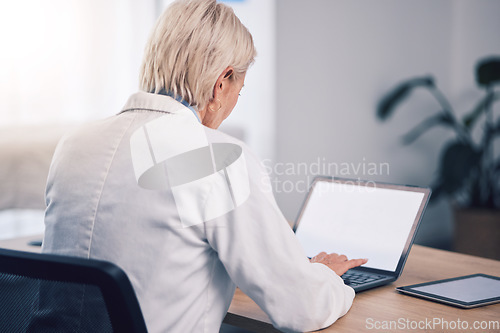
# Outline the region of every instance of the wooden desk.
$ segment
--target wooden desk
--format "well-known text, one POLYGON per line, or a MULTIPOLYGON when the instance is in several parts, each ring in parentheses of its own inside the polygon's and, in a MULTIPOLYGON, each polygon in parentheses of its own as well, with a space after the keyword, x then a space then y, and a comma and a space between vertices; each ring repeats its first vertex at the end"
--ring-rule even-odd
MULTIPOLYGON (((389 285, 362 292, 356 295, 352 308, 347 314, 332 325, 320 332, 360 332, 364 331, 381 332, 397 332, 410 331, 410 327, 406 330, 390 329, 375 329, 375 323, 379 328, 385 322, 394 321, 403 320, 405 325, 417 325, 421 322, 439 320, 468 322, 470 329, 451 329, 438 325, 412 331, 448 332, 500 332, 500 328, 494 329, 471 329, 474 321, 496 321, 500 326, 500 303, 473 309, 461 309, 404 295, 397 292, 395 288, 400 286, 477 273, 482 273, 500 276, 500 261, 482 258, 414 245, 411 251, 402 275, 397 281, 389 285), (412 322, 407 324, 407 319, 412 322)), ((268 317, 252 300, 241 291, 237 290, 225 319, 225 323, 259 332, 278 332, 272 326, 268 317)))
MULTIPOLYGON (((390 321, 409 320, 416 324, 421 321, 427 320, 431 322, 436 318, 450 322, 467 322, 470 326, 476 321, 491 321, 500 322, 500 303, 479 308, 465 310, 400 294, 395 291, 395 287, 470 274, 481 273, 500 276, 500 261, 482 258, 414 245, 411 252, 402 275, 397 281, 389 285, 360 293, 356 297, 350 311, 331 326, 320 332, 360 332, 364 331, 381 332, 401 332, 410 330, 384 329, 368 329, 368 325, 382 324, 390 321)), ((225 323, 258 332, 278 332, 272 326, 268 317, 251 299, 239 290, 237 290, 225 319, 225 323)), ((11 240, 0 240, 0 247, 26 251, 39 252, 41 248, 27 245, 29 241, 42 239, 39 235, 11 240)), ((417 329, 411 331, 450 332, 499 332, 500 330, 474 329, 448 329, 436 325, 433 329, 417 329)))

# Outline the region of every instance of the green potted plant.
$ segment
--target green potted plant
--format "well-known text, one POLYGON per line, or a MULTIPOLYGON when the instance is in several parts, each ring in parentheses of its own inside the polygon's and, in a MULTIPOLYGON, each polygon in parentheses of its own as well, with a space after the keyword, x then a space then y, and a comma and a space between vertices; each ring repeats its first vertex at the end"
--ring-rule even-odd
POLYGON ((377 107, 377 116, 382 120, 386 120, 411 93, 414 89, 426 89, 435 98, 441 109, 438 113, 426 119, 403 137, 403 144, 410 144, 431 128, 438 126, 446 127, 454 132, 455 136, 444 145, 441 155, 438 174, 431 185, 433 190, 432 201, 444 196, 450 198, 454 208, 455 224, 454 247, 458 251, 493 258, 500 259, 500 157, 495 153, 494 144, 495 137, 500 137, 500 116, 495 119, 494 110, 495 102, 500 100, 500 92, 494 90, 500 81, 500 57, 488 57, 477 62, 476 69, 476 82, 480 88, 484 89, 484 94, 472 110, 461 119, 457 117, 450 102, 437 87, 433 78, 429 76, 409 79, 399 84, 382 97, 377 107))

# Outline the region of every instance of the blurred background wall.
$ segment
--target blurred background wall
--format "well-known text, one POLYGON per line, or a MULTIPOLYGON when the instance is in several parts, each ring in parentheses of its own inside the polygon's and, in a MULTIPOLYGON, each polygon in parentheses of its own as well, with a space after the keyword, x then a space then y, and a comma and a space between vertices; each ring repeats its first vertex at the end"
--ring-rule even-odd
POLYGON ((85 121, 111 115, 120 111, 130 93, 137 90, 138 82, 137 77, 145 41, 156 16, 154 1, 120 0, 1 0, 0 5, 0 36, 2 43, 2 52, 0 52, 0 125, 16 125, 54 123, 72 123, 85 121))
MULTIPOLYGON (((443 129, 434 129, 408 147, 401 144, 401 136, 425 118, 439 110, 439 106, 427 92, 417 93, 388 121, 383 123, 376 119, 375 108, 380 97, 398 83, 407 78, 432 74, 441 90, 447 95, 460 116, 471 110, 481 93, 476 87, 474 79, 474 65, 479 58, 500 53, 500 21, 497 16, 500 11, 500 1, 432 0, 408 1, 386 0, 371 1, 355 0, 311 0, 277 0, 277 118, 276 137, 277 151, 275 164, 277 200, 288 219, 295 219, 305 193, 290 185, 310 180, 318 168, 309 168, 307 176, 303 170, 287 176, 286 171, 303 162, 313 165, 338 167, 337 177, 371 179, 427 186, 433 181, 442 144, 451 133, 443 129)), ((452 228, 449 203, 444 200, 429 208, 417 237, 417 243, 446 248, 450 246, 452 228)))
MULTIPOLYGON (((438 109, 436 102, 425 92, 417 92, 389 121, 382 123, 375 118, 375 108, 381 96, 399 82, 410 77, 432 74, 441 90, 447 95, 461 116, 468 111, 481 93, 474 84, 473 67, 479 58, 500 53, 500 0, 427 0, 411 1, 389 0, 227 0, 253 35, 259 53, 255 65, 250 69, 241 98, 234 112, 221 129, 229 131, 238 127, 248 143, 262 158, 267 169, 273 173, 276 198, 286 217, 291 220, 295 218, 312 178, 319 174, 424 185, 429 185, 434 177, 442 141, 453 134, 443 129, 433 130, 410 146, 401 145, 401 135, 438 109)), ((43 167, 28 161, 36 155, 29 152, 30 140, 41 142, 35 134, 46 129, 53 137, 46 139, 54 145, 61 131, 86 121, 118 113, 129 95, 137 90, 139 68, 145 43, 155 20, 172 0, 5 0, 0 2, 0 126, 0 180, 10 179, 20 163, 26 168, 39 170, 36 192, 40 194, 38 208, 43 205, 43 175, 48 167, 45 156, 43 167), (23 148, 15 148, 19 162, 7 164, 15 139, 23 136, 23 148)), ((450 246, 452 228, 449 203, 442 201, 429 209, 417 238, 418 243, 445 248, 450 246)), ((0 185, 5 196, 13 190, 0 185)), ((25 183, 31 181, 19 175, 25 183)))

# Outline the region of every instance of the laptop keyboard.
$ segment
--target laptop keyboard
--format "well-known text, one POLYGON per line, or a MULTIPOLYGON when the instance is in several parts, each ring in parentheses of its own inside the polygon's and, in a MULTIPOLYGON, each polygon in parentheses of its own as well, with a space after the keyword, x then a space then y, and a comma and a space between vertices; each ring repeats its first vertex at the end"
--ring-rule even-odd
POLYGON ((347 272, 341 276, 344 281, 345 284, 354 287, 359 285, 362 284, 373 282, 379 280, 385 279, 388 277, 372 273, 366 273, 358 271, 349 271, 347 272))

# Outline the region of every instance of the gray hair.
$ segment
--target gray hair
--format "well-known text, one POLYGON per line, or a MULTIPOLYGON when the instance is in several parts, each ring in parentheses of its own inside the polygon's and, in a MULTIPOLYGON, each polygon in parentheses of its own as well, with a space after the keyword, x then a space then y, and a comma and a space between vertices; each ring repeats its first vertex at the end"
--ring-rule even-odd
POLYGON ((146 45, 145 51, 140 74, 140 88, 145 91, 157 93, 163 89, 181 97, 191 105, 202 109, 213 99, 213 88, 220 74, 230 65, 234 68, 234 77, 237 78, 245 74, 249 67, 253 63, 256 53, 251 34, 236 16, 230 7, 212 0, 177 0, 169 6, 159 18, 146 45))

